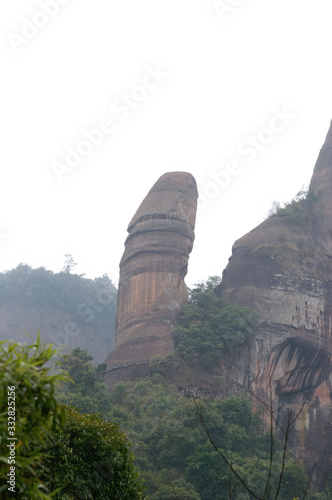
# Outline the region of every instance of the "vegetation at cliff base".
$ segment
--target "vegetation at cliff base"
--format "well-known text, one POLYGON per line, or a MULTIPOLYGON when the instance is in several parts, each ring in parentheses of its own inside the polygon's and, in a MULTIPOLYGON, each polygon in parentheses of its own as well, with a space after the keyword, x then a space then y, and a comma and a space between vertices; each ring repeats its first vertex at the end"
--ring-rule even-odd
MULTIPOLYGON (((110 394, 99 378, 103 366, 94 367, 87 352, 76 348, 62 359, 62 366, 67 368, 71 379, 62 372, 49 378, 45 364, 53 350, 48 346, 14 346, 12 357, 17 358, 17 363, 11 364, 12 370, 1 370, 2 378, 1 412, 5 414, 7 384, 15 384, 22 390, 21 399, 27 403, 20 408, 24 423, 27 417, 38 422, 38 430, 23 437, 23 427, 18 426, 17 431, 23 442, 17 446, 17 457, 21 458, 19 492, 24 492, 28 498, 49 498, 52 491, 55 499, 141 499, 147 493, 150 500, 204 500, 249 499, 248 494, 237 478, 210 443, 193 400, 182 396, 175 385, 171 385, 157 372, 145 380, 117 384, 110 394), (30 360, 21 365, 22 348, 30 360), (98 416, 92 412, 98 405, 102 414, 98 416), (64 396, 68 405, 57 405, 64 396), (140 475, 144 478, 146 489, 145 494, 140 475), (80 396, 89 396, 89 402, 80 396), (83 412, 83 407, 89 408, 87 413, 83 412), (26 392, 23 387, 33 387, 26 392), (76 409, 70 405, 75 400, 76 409)), ((203 421, 219 451, 227 456, 236 471, 261 498, 269 471, 270 457, 270 432, 265 432, 258 408, 254 413, 250 400, 244 396, 213 400, 206 398, 200 399, 203 421)), ((285 467, 279 499, 301 498, 305 491, 308 479, 303 467, 289 455, 285 467)), ((277 487, 284 445, 274 435, 273 468, 270 484, 271 488, 266 500, 272 499, 277 487)), ((2 450, 1 474, 3 498, 8 498, 4 484, 8 466, 6 453, 2 450)), ((7 421, 3 418, 1 422, 2 446, 7 430, 7 421)), ((328 496, 312 495, 305 498, 324 500, 328 496)), ((1 363, 9 362, 5 354, 0 353, 1 363)))
POLYGON ((53 393, 57 384, 67 378, 62 374, 50 375, 45 364, 51 360, 55 353, 55 349, 50 346, 42 346, 37 338, 37 342, 30 345, 23 345, 6 341, 0 342, 0 488, 0 494, 2 499, 13 498, 13 491, 8 489, 8 475, 12 470, 15 481, 15 491, 28 498, 42 498, 47 491, 42 482, 33 471, 44 457, 44 453, 35 446, 43 443, 49 431, 60 426, 63 420, 63 410, 59 408, 53 393))
POLYGON ((51 437, 42 448, 47 454, 37 472, 50 492, 60 489, 59 494, 54 498, 63 499, 91 499, 138 500, 144 498, 143 488, 138 471, 133 462, 133 456, 129 449, 127 439, 116 424, 107 422, 104 418, 95 414, 82 414, 72 407, 65 407, 64 421, 61 427, 51 433, 51 437))
POLYGON ((104 364, 100 365, 96 368, 91 362, 93 358, 86 351, 79 348, 75 348, 69 354, 62 357, 59 364, 64 371, 68 374, 71 380, 67 381, 61 385, 56 394, 57 399, 60 403, 73 406, 79 408, 82 413, 100 413, 106 415, 110 408, 110 394, 104 383, 98 378, 98 374, 107 367, 104 364))
POLYGON ((55 348, 34 342, 29 345, 5 343, 0 345, 0 493, 4 499, 10 498, 6 483, 9 464, 5 444, 7 436, 7 387, 17 386, 16 396, 20 404, 17 411, 17 442, 15 446, 17 474, 16 491, 23 497, 38 499, 138 500, 145 498, 152 500, 248 500, 254 498, 262 500, 290 500, 304 498, 311 500, 329 500, 328 490, 320 494, 307 491, 309 479, 303 466, 295 460, 291 452, 285 453, 283 438, 264 424, 260 404, 254 406, 246 394, 221 398, 212 393, 207 398, 200 392, 201 376, 206 375, 207 387, 213 387, 215 368, 220 360, 231 359, 234 353, 245 346, 260 323, 259 315, 253 309, 226 304, 219 295, 220 278, 213 277, 190 290, 190 302, 180 310, 178 325, 174 331, 176 351, 165 358, 156 355, 150 360, 148 376, 144 379, 114 385, 111 394, 103 381, 104 365, 94 366, 87 351, 77 347, 61 358, 57 372, 50 375, 47 364, 55 354, 55 348), (195 399, 189 397, 182 376, 189 372, 198 389, 195 399))
MULTIPOLYGON (((0 344, 0 494, 3 499, 17 498, 66 500, 75 499, 91 499, 138 500, 144 497, 144 488, 130 451, 128 441, 116 423, 107 422, 101 415, 81 413, 72 407, 59 404, 54 392, 61 382, 64 389, 72 382, 64 372, 50 374, 48 364, 57 352, 51 345, 41 345, 38 338, 36 342, 26 345, 5 341, 0 344)), ((96 369, 86 361, 87 368, 91 373, 96 369)))
MULTIPOLYGON (((77 395, 89 390, 89 396, 94 402, 91 406, 97 406, 99 400, 103 415, 107 421, 118 424, 120 429, 127 435, 138 466, 146 486, 146 492, 151 500, 174 500, 179 499, 200 500, 249 499, 248 494, 234 474, 214 449, 205 433, 193 400, 182 395, 175 384, 171 385, 160 373, 153 371, 146 380, 116 384, 110 394, 98 379, 100 369, 92 366, 85 351, 75 350, 61 361, 67 367, 75 384, 66 382, 62 384, 59 400, 65 395, 68 404, 73 400, 80 407, 77 395), (88 390, 83 374, 87 373, 88 390), (98 387, 98 391, 93 391, 93 387, 98 387)), ((258 408, 253 412, 252 404, 246 396, 234 397, 224 399, 201 398, 203 420, 217 447, 228 457, 237 473, 247 481, 249 485, 262 499, 269 471, 271 449, 270 444, 270 430, 266 431, 258 408)), ((303 497, 308 483, 308 478, 302 465, 297 463, 289 452, 286 462, 279 496, 279 500, 286 500, 303 497)), ((274 433, 273 467, 267 500, 274 498, 278 484, 282 464, 283 444, 274 433)), ((306 498, 314 500, 329 498, 309 493, 306 498)), ((82 398, 82 406, 87 404, 82 398)))
POLYGON ((179 325, 172 331, 176 347, 176 352, 183 358, 192 363, 197 363, 203 368, 208 368, 220 359, 222 355, 232 352, 235 347, 243 345, 257 329, 260 321, 260 315, 249 307, 242 307, 235 304, 227 304, 218 294, 218 288, 222 279, 218 277, 210 277, 207 281, 196 285, 190 292, 189 304, 182 306, 178 318, 179 325))

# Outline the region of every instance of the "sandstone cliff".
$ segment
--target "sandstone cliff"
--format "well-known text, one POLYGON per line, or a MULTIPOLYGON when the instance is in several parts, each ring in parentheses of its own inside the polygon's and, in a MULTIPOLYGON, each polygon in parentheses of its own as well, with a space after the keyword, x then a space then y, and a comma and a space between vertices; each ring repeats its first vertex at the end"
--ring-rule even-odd
POLYGON ((144 374, 150 357, 156 354, 165 356, 173 351, 174 347, 171 331, 176 313, 188 298, 187 290, 184 279, 187 272, 188 258, 193 246, 197 199, 196 181, 191 174, 184 172, 169 172, 160 177, 141 204, 128 226, 129 234, 125 243, 125 250, 120 263, 120 277, 118 293, 116 348, 106 359, 108 371, 105 375, 105 380, 110 386, 118 381, 144 374))
POLYGON ((292 438, 292 445, 298 455, 312 470, 316 486, 321 487, 328 472, 332 473, 331 431, 332 413, 332 386, 331 367, 332 339, 332 125, 315 166, 307 198, 293 203, 268 219, 234 243, 232 255, 224 272, 220 292, 227 301, 254 308, 262 314, 263 324, 242 359, 229 368, 229 376, 264 398, 268 398, 270 379, 273 396, 276 404, 298 407, 303 403, 307 405, 297 423, 297 429, 292 438))

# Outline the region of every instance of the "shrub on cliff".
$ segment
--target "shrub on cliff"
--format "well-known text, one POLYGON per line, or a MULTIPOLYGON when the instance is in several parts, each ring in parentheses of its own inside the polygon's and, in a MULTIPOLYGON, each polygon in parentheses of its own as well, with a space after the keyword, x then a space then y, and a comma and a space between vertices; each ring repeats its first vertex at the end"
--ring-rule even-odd
MULTIPOLYGON (((249 499, 248 494, 237 478, 210 443, 200 421, 199 415, 192 401, 180 395, 175 387, 166 384, 154 383, 150 378, 136 383, 121 383, 115 386, 111 395, 113 404, 108 418, 113 421, 118 421, 130 438, 150 498, 154 500, 196 499, 208 500, 249 499)), ((258 413, 253 414, 251 402, 246 396, 240 397, 233 396, 223 400, 201 399, 204 422, 217 448, 227 457, 240 477, 244 479, 257 494, 256 498, 268 500, 275 498, 283 456, 283 444, 273 432, 273 467, 270 480, 271 489, 264 497, 264 491, 269 473, 271 454, 271 432, 264 432, 264 425, 258 413)), ((304 495, 308 481, 303 466, 294 462, 293 457, 287 455, 280 491, 277 498, 281 500, 290 500, 294 497, 326 500, 329 496, 304 495)))
POLYGON ((267 214, 267 218, 273 215, 277 215, 280 217, 284 217, 285 221, 296 226, 302 226, 309 224, 311 220, 313 222, 316 215, 316 210, 315 203, 317 199, 314 193, 310 191, 308 187, 302 186, 301 190, 297 193, 291 201, 282 204, 279 202, 273 201, 272 206, 267 214))
POLYGON ((206 282, 198 285, 190 292, 190 303, 182 307, 178 319, 179 325, 172 331, 178 353, 190 361, 200 364, 203 368, 207 368, 212 363, 218 360, 222 354, 232 351, 235 346, 244 344, 258 327, 260 315, 249 307, 242 307, 235 304, 225 304, 224 300, 216 294, 221 278, 213 277, 206 282))

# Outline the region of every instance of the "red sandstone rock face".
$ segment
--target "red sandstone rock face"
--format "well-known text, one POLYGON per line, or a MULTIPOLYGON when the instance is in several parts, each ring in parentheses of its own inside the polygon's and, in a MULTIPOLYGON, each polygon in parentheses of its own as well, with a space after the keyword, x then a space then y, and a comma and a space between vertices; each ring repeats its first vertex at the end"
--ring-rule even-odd
POLYGON ((308 199, 296 204, 297 216, 274 215, 234 243, 232 256, 224 272, 220 292, 227 301, 254 308, 262 314, 263 322, 260 330, 252 341, 246 357, 244 370, 235 365, 231 376, 239 381, 239 373, 242 373, 242 383, 262 397, 268 399, 271 379, 272 392, 276 405, 284 404, 298 408, 304 401, 307 405, 297 423, 297 429, 292 438, 292 447, 313 472, 313 477, 318 488, 322 486, 328 472, 332 474, 332 452, 330 448, 332 441, 330 428, 327 424, 332 420, 332 379, 331 375, 332 335, 332 124, 317 161, 310 186, 308 199))
POLYGON ((125 250, 120 263, 120 278, 118 294, 116 348, 106 359, 107 368, 112 371, 104 378, 110 386, 116 381, 127 379, 134 367, 147 363, 150 357, 156 354, 166 355, 173 351, 174 347, 171 332, 175 314, 188 298, 187 290, 184 279, 187 272, 188 258, 193 246, 195 221, 197 204, 197 189, 195 180, 191 174, 184 172, 171 172, 165 174, 157 181, 141 204, 128 226, 129 234, 125 243, 125 250))

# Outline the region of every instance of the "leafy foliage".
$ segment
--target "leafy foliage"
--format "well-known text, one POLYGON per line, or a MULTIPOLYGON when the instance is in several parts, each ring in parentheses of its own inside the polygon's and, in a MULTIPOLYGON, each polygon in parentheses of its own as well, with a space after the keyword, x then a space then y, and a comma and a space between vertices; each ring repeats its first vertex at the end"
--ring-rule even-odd
POLYGON ((221 278, 213 277, 204 283, 198 285, 190 292, 190 303, 183 306, 179 314, 179 325, 173 331, 174 340, 179 354, 192 362, 199 363, 203 368, 207 368, 219 359, 222 354, 232 351, 236 345, 243 345, 259 325, 259 314, 248 307, 241 307, 235 304, 226 305, 222 298, 217 295, 218 286, 221 278))
POLYGON ((102 417, 93 414, 89 415, 80 413, 72 407, 65 407, 65 420, 61 428, 52 433, 52 437, 45 449, 49 457, 45 459, 39 473, 50 491, 60 488, 60 492, 55 495, 54 499, 71 499, 75 498, 87 500, 110 498, 117 500, 138 500, 144 498, 144 488, 137 470, 133 464, 133 457, 129 450, 127 439, 119 430, 118 425, 106 422, 102 417))
MULTIPOLYGON (((156 374, 145 380, 129 383, 119 382, 108 396, 108 405, 102 405, 107 393, 96 392, 95 405, 100 400, 103 415, 107 421, 116 422, 129 438, 137 464, 145 481, 147 493, 152 500, 162 499, 169 500, 181 499, 198 500, 249 499, 248 495, 244 488, 210 444, 203 429, 193 401, 179 395, 178 388, 167 383, 162 376, 156 374)), ((250 400, 246 397, 232 397, 222 400, 203 399, 202 404, 204 421, 216 445, 230 460, 239 475, 247 480, 252 489, 262 495, 267 480, 270 462, 270 432, 265 432, 259 413, 253 413, 250 400)), ((93 387, 93 377, 98 382, 97 371, 91 372, 92 367, 87 353, 76 350, 63 359, 64 365, 76 381, 75 385, 66 383, 61 390, 66 392, 68 400, 81 392, 85 384, 80 374, 87 373, 88 386, 93 387)), ((303 496, 308 480, 303 467, 295 462, 289 454, 287 459, 279 499, 286 500, 303 496)), ((278 482, 283 453, 282 443, 274 435, 274 457, 270 492, 266 499, 274 498, 278 482)), ((326 497, 312 493, 308 498, 326 500, 326 497)), ((155 355, 152 363, 158 365, 163 359, 155 355)), ((204 299, 198 291, 197 300, 204 299)), ((80 397, 76 401, 80 409, 80 397)), ((86 404, 83 398, 81 404, 86 404)))
POLYGON ((62 269, 62 272, 70 273, 74 268, 77 264, 74 260, 73 256, 70 254, 65 254, 65 263, 62 269))
MULTIPOLYGON (((0 273, 0 304, 5 303, 9 303, 13 305, 24 303, 44 307, 50 306, 58 308, 64 312, 68 312, 73 313, 80 304, 95 300, 97 294, 103 289, 107 289, 109 295, 113 297, 111 301, 103 307, 103 311, 96 316, 96 321, 102 322, 107 325, 109 321, 108 317, 115 318, 117 292, 111 280, 107 275, 93 280, 84 278, 82 276, 68 272, 55 273, 42 267, 33 270, 28 264, 19 264, 16 268, 6 272, 0 273)), ((78 314, 75 319, 80 320, 80 316, 78 314)))
MULTIPOLYGON (((147 380, 136 383, 122 383, 116 386, 111 394, 112 404, 108 419, 118 422, 128 435, 133 446, 134 453, 142 475, 145 479, 148 495, 153 499, 199 498, 205 500, 248 499, 248 494, 226 464, 212 447, 203 430, 193 401, 180 397, 175 387, 147 380), (180 493, 182 487, 192 495, 187 497, 180 493)), ((204 421, 217 446, 231 461, 239 475, 245 478, 253 489, 262 495, 268 474, 270 455, 269 433, 264 432, 262 422, 258 414, 254 414, 249 399, 245 396, 213 401, 206 399, 202 400, 204 421)), ((297 495, 299 499, 304 494, 308 480, 303 467, 296 463, 289 455, 285 471, 283 485, 278 499, 289 500, 297 495), (297 473, 298 480, 292 480, 297 473)), ((271 482, 270 494, 266 499, 272 499, 277 487, 282 458, 282 444, 275 435, 274 452, 274 465, 271 482)))
POLYGON ((274 215, 284 217, 286 221, 294 225, 298 225, 302 226, 309 223, 311 218, 315 216, 316 212, 314 204, 316 201, 316 197, 313 192, 310 191, 308 187, 302 186, 301 190, 299 191, 291 201, 282 204, 279 202, 273 200, 272 206, 268 212, 267 217, 274 215))
MULTIPOLYGON (((55 394, 56 387, 62 383, 62 388, 75 387, 65 372, 51 374, 48 365, 56 354, 56 350, 52 346, 40 344, 39 335, 36 343, 29 345, 15 344, 7 341, 1 342, 0 347, 0 492, 2 499, 13 498, 13 491, 8 490, 8 474, 11 467, 15 472, 15 493, 17 498, 42 499, 100 499, 104 498, 136 500, 144 498, 144 488, 138 472, 134 466, 127 439, 124 434, 120 432, 117 424, 110 423, 96 414, 82 414, 71 407, 59 406, 55 394), (16 449, 11 456, 7 447, 9 431, 13 428, 8 426, 8 416, 13 414, 13 404, 8 410, 8 394, 15 398, 15 440, 12 446, 16 449)), ((83 384, 95 390, 99 382, 95 376, 96 370, 90 363, 91 357, 84 351, 77 349, 72 358, 66 357, 67 366, 76 378, 83 376, 83 384)), ((102 398, 102 394, 96 390, 97 395, 102 398)))
POLYGON ((0 487, 1 499, 13 498, 12 493, 8 491, 7 476, 9 470, 7 440, 9 432, 7 421, 7 410, 8 388, 16 388, 9 391, 15 396, 15 437, 17 438, 15 452, 16 492, 29 498, 45 498, 46 489, 33 471, 36 466, 44 457, 45 453, 32 449, 34 444, 43 442, 48 430, 57 428, 62 424, 63 414, 54 396, 54 391, 57 384, 67 379, 64 374, 50 374, 46 363, 50 361, 55 354, 55 350, 52 346, 39 344, 39 335, 36 342, 30 345, 13 343, 6 341, 0 342, 0 429, 1 451, 0 487))
POLYGON ((98 379, 99 367, 95 368, 91 363, 92 357, 86 351, 79 348, 74 348, 69 354, 64 356, 60 359, 59 364, 69 375, 71 380, 62 385, 56 394, 58 402, 74 406, 84 413, 101 413, 106 414, 110 407, 110 394, 104 383, 98 379))

